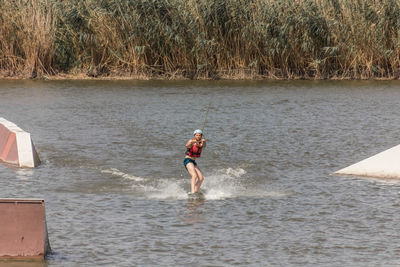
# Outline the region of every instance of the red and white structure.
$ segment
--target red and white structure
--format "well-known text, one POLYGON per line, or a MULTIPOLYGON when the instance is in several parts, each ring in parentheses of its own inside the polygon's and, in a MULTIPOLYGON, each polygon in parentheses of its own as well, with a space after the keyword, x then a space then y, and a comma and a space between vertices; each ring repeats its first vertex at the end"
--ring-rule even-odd
POLYGON ((13 123, 1 117, 0 118, 0 161, 22 167, 34 168, 40 164, 40 160, 37 153, 35 148, 31 139, 30 133, 24 131, 13 123))

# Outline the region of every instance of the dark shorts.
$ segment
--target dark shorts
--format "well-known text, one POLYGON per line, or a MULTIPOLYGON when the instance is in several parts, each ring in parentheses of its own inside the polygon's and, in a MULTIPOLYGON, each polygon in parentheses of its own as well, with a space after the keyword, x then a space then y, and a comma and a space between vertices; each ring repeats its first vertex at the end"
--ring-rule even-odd
POLYGON ((189 163, 193 163, 195 167, 196 165, 197 167, 197 163, 195 162, 196 161, 189 158, 185 158, 183 162, 183 163, 186 169, 186 165, 189 163))

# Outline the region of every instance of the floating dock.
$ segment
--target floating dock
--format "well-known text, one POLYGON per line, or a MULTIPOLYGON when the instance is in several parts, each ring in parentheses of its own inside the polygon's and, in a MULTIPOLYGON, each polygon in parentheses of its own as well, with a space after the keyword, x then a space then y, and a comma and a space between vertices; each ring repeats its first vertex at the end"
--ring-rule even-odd
POLYGON ((0 118, 0 161, 20 167, 24 167, 33 168, 40 164, 40 160, 38 156, 37 152, 31 139, 30 133, 24 131, 13 123, 1 117, 0 118))
POLYGON ((45 205, 43 199, 9 199, 0 199, 0 220, 1 224, 0 231, 0 259, 44 259, 47 253, 51 251, 49 242, 47 228, 45 212, 45 205))

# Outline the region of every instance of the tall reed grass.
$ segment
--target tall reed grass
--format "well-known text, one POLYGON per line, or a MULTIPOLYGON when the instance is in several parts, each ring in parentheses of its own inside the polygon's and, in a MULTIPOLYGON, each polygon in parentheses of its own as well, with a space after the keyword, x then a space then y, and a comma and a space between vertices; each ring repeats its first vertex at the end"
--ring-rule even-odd
POLYGON ((111 76, 115 75, 172 78, 308 78, 353 78, 357 79, 374 78, 400 78, 400 3, 395 0, 198 0, 0 0, 0 72, 10 76, 21 75, 27 77, 48 76, 60 73, 84 73, 89 76, 111 76))

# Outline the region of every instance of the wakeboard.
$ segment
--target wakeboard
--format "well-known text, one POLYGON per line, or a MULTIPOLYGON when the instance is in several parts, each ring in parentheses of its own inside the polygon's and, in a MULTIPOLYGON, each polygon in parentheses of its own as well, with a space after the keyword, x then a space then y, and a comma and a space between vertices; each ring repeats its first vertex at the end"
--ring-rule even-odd
POLYGON ((200 199, 205 199, 205 195, 204 191, 201 190, 195 193, 188 192, 188 197, 189 199, 193 199, 195 200, 197 199, 202 200, 200 199))

